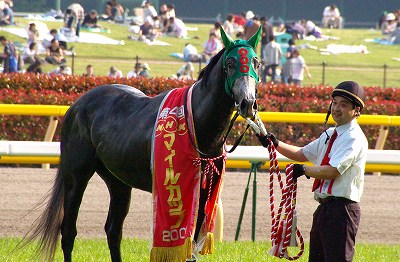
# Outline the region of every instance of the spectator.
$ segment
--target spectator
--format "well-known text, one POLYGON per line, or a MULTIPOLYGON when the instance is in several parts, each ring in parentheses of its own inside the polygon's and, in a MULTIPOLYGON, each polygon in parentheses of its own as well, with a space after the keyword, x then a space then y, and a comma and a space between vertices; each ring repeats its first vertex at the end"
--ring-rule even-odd
POLYGON ((189 43, 186 43, 184 48, 183 51, 183 57, 185 61, 190 62, 198 62, 200 59, 200 55, 199 55, 197 50, 196 47, 189 43))
POLYGON ((82 25, 83 28, 99 28, 103 27, 99 24, 98 23, 98 14, 96 10, 94 9, 92 10, 91 10, 89 14, 86 14, 83 20, 82 25))
POLYGON ((286 55, 286 60, 284 64, 282 65, 281 74, 281 82, 285 84, 291 84, 293 81, 292 77, 293 75, 293 67, 292 69, 293 60, 292 62, 293 56, 293 51, 297 49, 298 48, 294 47, 289 46, 286 55), (289 50, 290 48, 290 52, 289 50))
POLYGON ((117 22, 121 22, 125 19, 123 18, 124 10, 124 9, 122 5, 116 0, 111 0, 109 1, 111 8, 111 15, 109 18, 109 20, 117 22))
POLYGON ((157 33, 154 32, 154 29, 152 23, 152 18, 150 17, 146 17, 144 24, 141 25, 138 34, 139 34, 139 38, 138 39, 145 42, 148 41, 154 41, 157 37, 157 33))
POLYGON ((175 8, 174 4, 168 4, 167 6, 168 12, 168 16, 171 17, 176 17, 175 8))
POLYGON ((55 69, 51 72, 48 74, 53 75, 72 75, 72 71, 71 68, 70 68, 65 65, 61 65, 55 69))
POLYGON ((47 49, 47 55, 45 59, 46 61, 47 62, 54 65, 59 65, 64 64, 66 63, 66 59, 64 57, 62 48, 59 45, 59 44, 58 40, 54 38, 51 42, 51 46, 48 48, 47 49))
POLYGON ((27 33, 28 35, 28 47, 31 43, 36 42, 36 43, 38 42, 40 37, 39 32, 40 31, 36 29, 36 24, 34 23, 30 23, 28 27, 27 33))
POLYGON ((123 77, 122 71, 117 69, 115 66, 111 66, 110 68, 110 72, 108 74, 109 77, 115 78, 119 78, 123 77))
POLYGON ((36 61, 41 60, 38 54, 38 47, 36 42, 32 42, 29 46, 30 47, 26 48, 22 54, 22 59, 25 64, 34 64, 36 61))
POLYGON ((388 12, 387 11, 383 11, 381 15, 378 20, 378 29, 380 30, 382 28, 382 24, 386 21, 386 16, 388 12))
POLYGON ((209 35, 209 39, 205 42, 204 47, 204 48, 201 55, 202 61, 208 63, 210 59, 214 56, 223 48, 222 44, 217 38, 216 34, 214 33, 210 33, 209 35))
POLYGON ((381 28, 381 32, 383 35, 390 36, 395 30, 397 25, 397 21, 395 15, 392 13, 388 13, 386 16, 385 20, 382 24, 381 28))
POLYGON ((178 79, 193 80, 194 78, 194 67, 192 63, 191 62, 187 62, 178 70, 177 75, 178 79))
POLYGON ((261 53, 260 57, 262 58, 262 50, 264 50, 264 48, 269 42, 270 41, 269 38, 271 35, 274 36, 273 28, 272 24, 271 24, 267 21, 266 17, 261 17, 260 19, 260 23, 262 27, 261 44, 261 53))
POLYGON ((150 77, 150 73, 149 72, 150 68, 148 64, 146 63, 144 63, 142 67, 142 69, 139 73, 139 76, 146 77, 144 78, 148 78, 150 77))
POLYGON ((269 37, 269 42, 265 47, 263 51, 263 58, 262 60, 265 67, 264 68, 262 76, 262 82, 266 82, 267 80, 267 75, 271 75, 271 82, 275 82, 276 72, 276 68, 280 65, 282 58, 282 50, 280 44, 279 44, 275 41, 275 37, 271 34, 269 37))
POLYGON ((43 63, 41 60, 36 60, 34 63, 29 66, 26 70, 26 72, 30 73, 41 74, 43 73, 42 67, 43 63))
POLYGON ((246 16, 247 20, 244 26, 243 34, 243 38, 244 40, 248 40, 256 33, 260 26, 260 24, 259 17, 254 15, 252 11, 248 11, 246 14, 246 16), (252 18, 247 18, 247 17, 251 17, 252 18), (248 13, 251 12, 250 14, 248 13))
POLYGON ((14 20, 14 14, 12 9, 13 5, 13 1, 9 0, 0 0, 0 26, 9 25, 15 25, 14 20))
POLYGON ((292 35, 292 39, 303 39, 306 34, 306 30, 301 21, 297 21, 289 24, 285 24, 283 30, 280 32, 285 32, 292 35))
POLYGON ((168 8, 166 4, 162 4, 160 7, 159 17, 162 23, 165 20, 169 19, 169 17, 170 17, 168 12, 168 8))
POLYGON ((208 33, 215 33, 218 39, 221 40, 221 35, 220 30, 221 26, 222 26, 220 22, 218 22, 218 21, 214 23, 214 27, 210 29, 210 32, 208 33))
POLYGON ((64 22, 64 27, 68 28, 71 32, 73 32, 75 27, 75 35, 79 37, 80 29, 82 22, 84 18, 84 9, 81 5, 77 3, 72 3, 74 4, 69 5, 65 13, 64 22))
POLYGON ((4 36, 0 36, 0 43, 4 46, 4 50, 2 55, 0 56, 3 60, 3 73, 10 73, 17 72, 18 70, 18 54, 16 49, 13 43, 5 38, 4 36))
POLYGON ((315 37, 316 38, 321 38, 322 36, 322 30, 311 21, 309 20, 301 20, 301 23, 302 25, 305 29, 305 35, 307 36, 311 36, 311 35, 315 37))
POLYGON ((292 51, 295 49, 297 49, 296 44, 294 39, 289 39, 288 42, 288 46, 287 51, 285 57, 288 58, 292 56, 292 51))
MULTIPOLYGON (((158 15, 156 10, 153 5, 150 1, 145 1, 143 4, 143 21, 147 21, 145 20, 149 18, 148 17, 152 20, 149 21, 153 21, 153 17, 157 17, 158 15)), ((151 24, 153 24, 152 22, 151 24)))
POLYGON ((340 14, 340 12, 336 5, 325 6, 323 13, 322 24, 325 28, 337 28, 341 29, 343 26, 343 19, 340 14))
POLYGON ((235 31, 234 22, 234 14, 228 14, 224 23, 223 26, 225 33, 231 37, 232 39, 234 36, 235 31))
POLYGON ((135 66, 133 70, 129 71, 126 77, 128 78, 137 77, 139 74, 141 70, 141 64, 137 62, 136 64, 135 62, 135 66))
POLYGON ((363 192, 365 167, 368 147, 368 141, 357 122, 365 103, 366 98, 364 90, 358 83, 351 81, 345 81, 336 86, 331 95, 332 99, 330 104, 325 123, 325 125, 331 113, 336 126, 324 131, 317 139, 302 147, 287 144, 279 140, 271 133, 259 138, 262 145, 268 148, 270 140, 279 153, 297 162, 311 161, 314 166, 297 164, 293 164, 293 180, 299 182, 300 177, 304 175, 308 178, 313 177, 314 181, 312 188, 314 199, 320 203, 313 215, 313 219, 310 236, 309 261, 352 261, 355 249, 354 247, 361 214, 359 203, 363 192))
POLYGON ((86 70, 83 74, 83 76, 89 77, 94 76, 94 69, 93 65, 89 64, 88 64, 86 68, 86 70))
POLYGON ((48 74, 53 75, 72 75, 72 71, 71 68, 70 68, 65 65, 61 65, 55 69, 51 72, 48 74))
POLYGON ((182 20, 172 16, 168 19, 168 23, 171 28, 170 27, 170 32, 167 33, 167 35, 172 36, 179 38, 184 38, 188 35, 186 27, 183 21, 182 20))
POLYGON ((43 47, 48 48, 51 46, 51 41, 54 39, 58 40, 60 47, 64 50, 68 49, 67 48, 67 40, 63 34, 57 31, 59 30, 56 29, 51 29, 48 34, 44 36, 42 43, 43 47))
POLYGON ((297 48, 292 51, 292 59, 289 60, 291 61, 292 77, 293 83, 299 86, 300 87, 302 86, 302 82, 304 78, 304 71, 305 71, 307 75, 311 80, 311 75, 304 59, 300 54, 297 48))

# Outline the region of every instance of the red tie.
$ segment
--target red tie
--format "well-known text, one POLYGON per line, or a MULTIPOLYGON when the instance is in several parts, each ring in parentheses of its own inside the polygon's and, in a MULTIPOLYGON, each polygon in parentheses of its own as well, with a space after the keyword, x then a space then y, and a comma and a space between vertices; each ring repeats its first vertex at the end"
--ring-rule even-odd
MULTIPOLYGON (((327 148, 323 159, 322 160, 320 165, 322 166, 325 165, 329 165, 329 163, 330 159, 329 154, 331 150, 333 142, 334 142, 337 137, 337 135, 336 128, 332 136, 329 141, 328 147, 327 148)), ((320 186, 321 180, 316 178, 315 178, 312 189, 312 193, 313 192, 320 186)))

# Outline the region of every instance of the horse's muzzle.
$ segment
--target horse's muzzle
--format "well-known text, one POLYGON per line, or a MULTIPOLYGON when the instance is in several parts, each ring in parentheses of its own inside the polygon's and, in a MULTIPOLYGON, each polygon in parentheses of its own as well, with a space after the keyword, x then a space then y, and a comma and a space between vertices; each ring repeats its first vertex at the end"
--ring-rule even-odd
POLYGON ((238 107, 239 113, 242 117, 246 118, 250 118, 254 116, 257 110, 257 103, 255 99, 246 99, 246 98, 242 100, 238 107))

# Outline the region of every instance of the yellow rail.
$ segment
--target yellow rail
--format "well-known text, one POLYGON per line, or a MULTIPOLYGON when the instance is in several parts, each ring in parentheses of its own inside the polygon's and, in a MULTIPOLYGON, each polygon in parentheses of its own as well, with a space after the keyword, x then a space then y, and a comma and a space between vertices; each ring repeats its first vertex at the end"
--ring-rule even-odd
MULTIPOLYGON (((13 115, 27 115, 50 116, 64 116, 69 107, 70 106, 46 105, 18 104, 0 104, 0 114, 13 115)), ((311 123, 320 124, 324 122, 326 114, 324 113, 308 113, 286 112, 259 112, 260 118, 265 122, 273 122, 296 123, 311 123)), ((361 115, 358 120, 359 124, 364 125, 373 125, 396 126, 400 126, 400 116, 376 115, 361 115)), ((328 122, 332 124, 333 120, 330 118, 328 122)), ((238 120, 244 121, 243 117, 238 120)))
POLYGON ((69 106, 47 105, 41 105, 21 104, 0 104, 0 114, 11 115, 25 115, 48 116, 64 116, 69 107, 69 106))
MULTIPOLYGON (((9 115, 25 115, 48 116, 64 116, 69 107, 70 106, 48 105, 18 104, 0 104, 0 114, 9 115)), ((259 112, 259 116, 263 122, 268 123, 278 122, 285 123, 298 123, 321 124, 324 122, 326 114, 324 113, 306 113, 284 112, 259 112)), ((359 125, 382 125, 376 148, 374 149, 383 149, 383 145, 386 139, 388 129, 383 127, 392 126, 400 126, 400 116, 376 115, 361 115, 358 120, 359 125)), ((38 164, 45 163, 58 164, 59 157, 22 156, 2 156, 0 159, 0 163, 13 163, 38 164)), ((366 169, 367 172, 379 172, 400 173, 399 166, 395 165, 367 164, 366 169)), ((251 164, 247 161, 233 160, 228 160, 226 165, 230 168, 249 168, 251 164)), ((288 162, 281 161, 279 166, 283 169, 288 162)), ((51 141, 52 136, 51 133, 45 141, 51 141)), ((330 124, 334 123, 331 117, 328 122, 330 124)), ((244 121, 244 118, 238 117, 239 121, 244 121)), ((57 123, 55 122, 52 128, 54 130, 57 123)), ((267 168, 266 164, 261 168, 267 168)), ((54 122, 55 120, 50 120, 54 122)))

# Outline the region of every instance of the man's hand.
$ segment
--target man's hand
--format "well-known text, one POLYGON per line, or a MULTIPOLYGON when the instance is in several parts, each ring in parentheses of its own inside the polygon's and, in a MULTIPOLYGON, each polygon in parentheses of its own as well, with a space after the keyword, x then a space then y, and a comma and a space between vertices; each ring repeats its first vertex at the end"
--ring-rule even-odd
POLYGON ((304 175, 305 175, 305 165, 301 164, 294 164, 293 167, 293 179, 296 179, 304 175))
POLYGON ((262 145, 262 146, 267 148, 269 144, 269 140, 271 140, 275 147, 276 148, 277 148, 279 144, 279 140, 277 139, 273 133, 268 132, 266 136, 262 136, 258 135, 257 136, 259 140, 262 145))

